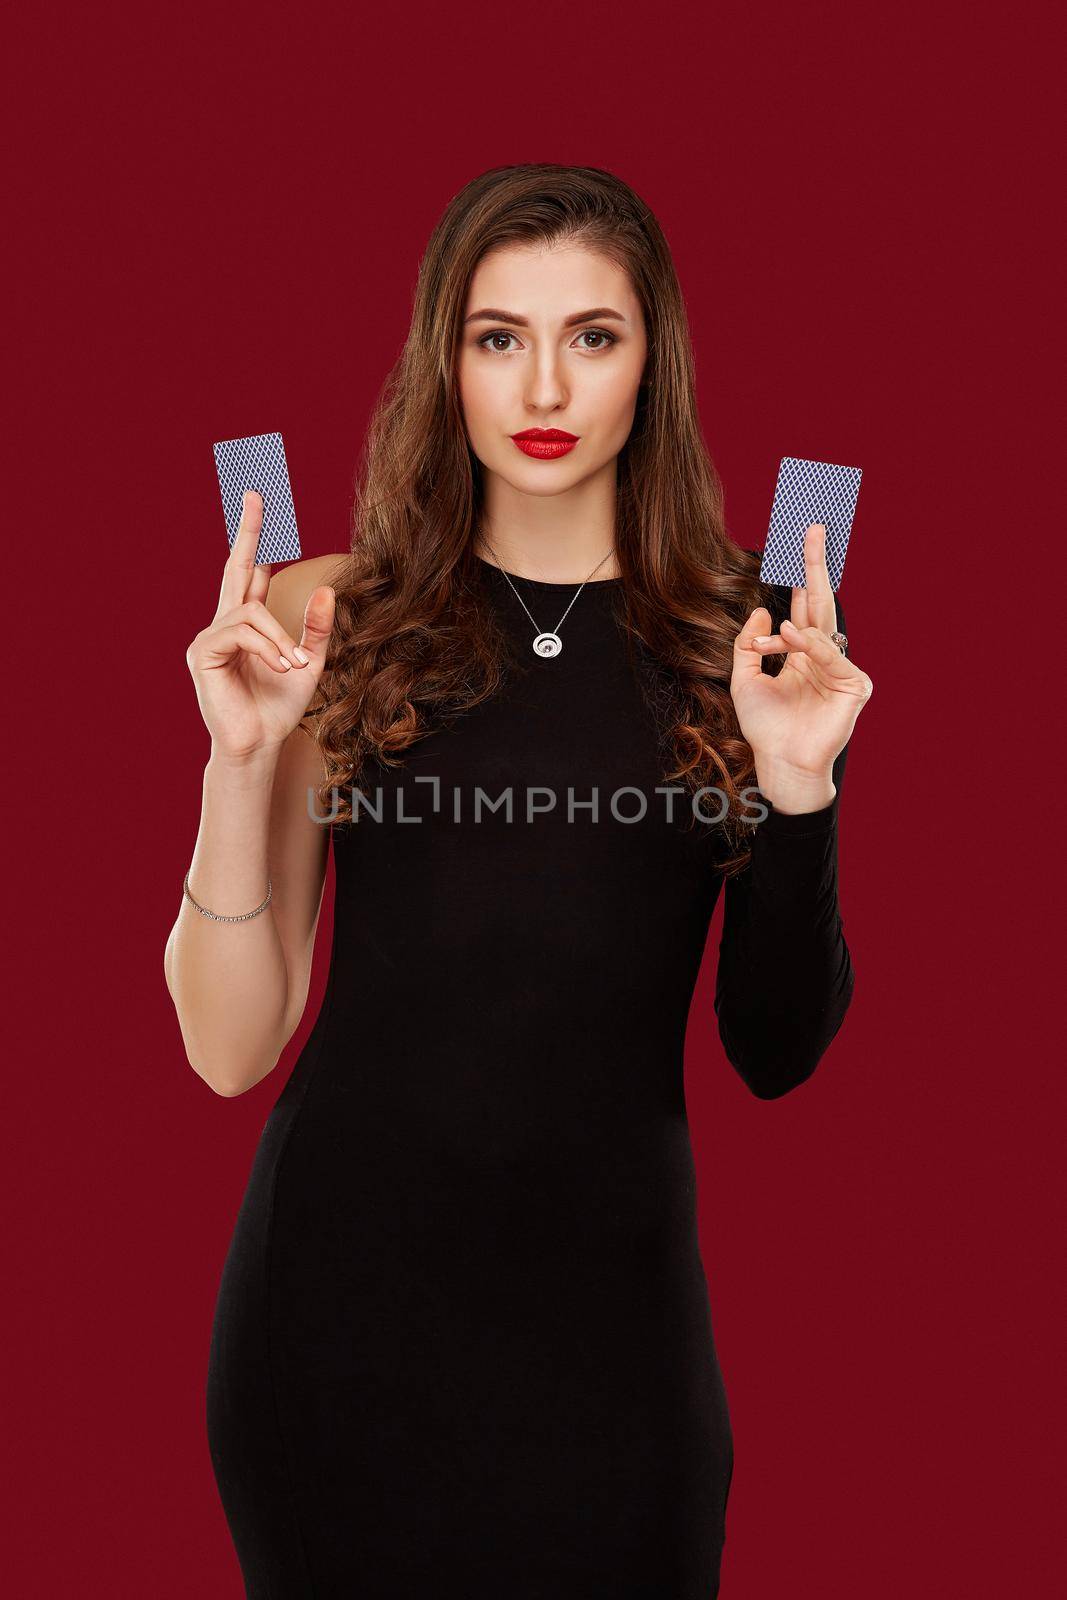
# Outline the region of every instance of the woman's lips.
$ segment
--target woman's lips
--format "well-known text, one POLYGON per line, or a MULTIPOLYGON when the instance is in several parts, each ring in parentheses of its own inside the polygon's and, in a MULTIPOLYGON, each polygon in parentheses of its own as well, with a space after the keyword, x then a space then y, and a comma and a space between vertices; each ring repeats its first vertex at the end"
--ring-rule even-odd
POLYGON ((571 451, 578 441, 577 437, 562 430, 554 429, 530 429, 511 436, 519 449, 529 456, 538 459, 555 459, 571 451))

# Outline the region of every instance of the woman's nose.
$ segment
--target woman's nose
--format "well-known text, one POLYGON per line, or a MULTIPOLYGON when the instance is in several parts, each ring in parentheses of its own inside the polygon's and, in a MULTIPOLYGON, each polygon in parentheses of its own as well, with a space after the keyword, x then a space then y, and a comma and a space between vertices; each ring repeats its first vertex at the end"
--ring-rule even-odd
POLYGON ((526 400, 532 406, 542 408, 555 407, 561 404, 567 397, 566 387, 557 358, 547 355, 537 361, 531 371, 527 387, 526 400))

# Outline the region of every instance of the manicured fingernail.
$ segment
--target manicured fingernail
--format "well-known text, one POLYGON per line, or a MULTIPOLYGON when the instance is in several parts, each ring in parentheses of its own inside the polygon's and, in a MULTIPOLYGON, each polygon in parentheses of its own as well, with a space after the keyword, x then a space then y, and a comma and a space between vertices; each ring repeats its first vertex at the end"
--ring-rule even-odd
POLYGON ((293 655, 303 664, 307 664, 310 659, 309 655, 298 646, 293 648, 293 655))
POLYGON ((763 635, 754 636, 754 642, 758 644, 766 642, 770 636, 763 635))
POLYGON ((292 664, 283 656, 279 654, 279 661, 286 670, 292 670, 292 664))

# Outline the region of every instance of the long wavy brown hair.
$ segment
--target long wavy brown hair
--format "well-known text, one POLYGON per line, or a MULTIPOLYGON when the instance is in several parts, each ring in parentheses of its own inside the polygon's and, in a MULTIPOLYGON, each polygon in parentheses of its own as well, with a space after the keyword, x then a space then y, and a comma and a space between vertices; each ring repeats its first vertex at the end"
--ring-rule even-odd
POLYGON ((457 354, 471 276, 486 251, 513 244, 569 244, 601 252, 628 273, 645 316, 648 355, 630 436, 617 459, 616 550, 624 621, 638 676, 659 731, 664 782, 717 786, 729 800, 729 812, 716 831, 728 844, 717 865, 725 872, 739 871, 750 856, 751 801, 739 792, 754 779, 753 753, 740 731, 729 690, 734 637, 755 605, 768 605, 776 622, 782 613, 771 588, 759 582, 759 556, 737 547, 725 533, 721 482, 702 438, 695 395, 694 364, 685 305, 666 239, 651 210, 625 182, 601 168, 526 163, 487 170, 456 193, 435 227, 420 264, 409 334, 374 408, 357 474, 350 555, 334 581, 337 615, 319 700, 307 715, 326 764, 318 802, 338 823, 352 821, 349 790, 370 756, 393 766, 416 740, 497 691, 506 673, 506 642, 479 593, 475 537, 483 504, 481 466, 468 444, 458 393, 457 354))

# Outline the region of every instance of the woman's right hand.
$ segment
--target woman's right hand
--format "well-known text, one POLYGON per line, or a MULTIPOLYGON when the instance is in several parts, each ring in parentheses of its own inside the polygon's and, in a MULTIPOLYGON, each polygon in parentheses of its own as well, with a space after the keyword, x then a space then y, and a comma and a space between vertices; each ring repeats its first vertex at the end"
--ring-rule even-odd
POLYGON ((213 751, 238 760, 279 749, 306 712, 322 674, 334 619, 335 593, 329 585, 316 588, 307 599, 302 637, 297 643, 264 604, 269 587, 271 564, 255 565, 262 523, 263 502, 257 491, 245 491, 239 530, 224 568, 218 607, 213 621, 194 638, 185 655, 204 720, 212 739, 213 751))

